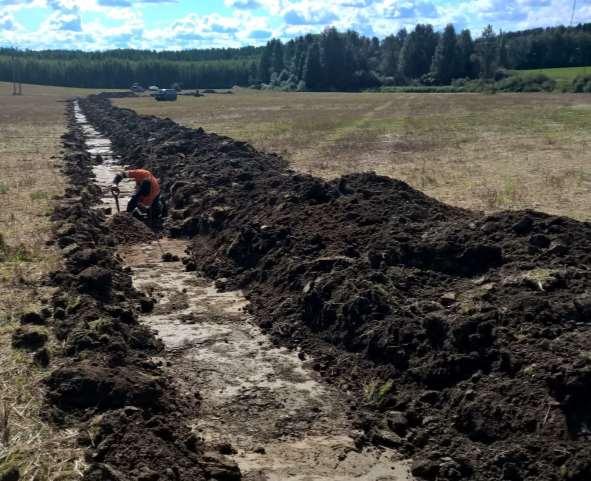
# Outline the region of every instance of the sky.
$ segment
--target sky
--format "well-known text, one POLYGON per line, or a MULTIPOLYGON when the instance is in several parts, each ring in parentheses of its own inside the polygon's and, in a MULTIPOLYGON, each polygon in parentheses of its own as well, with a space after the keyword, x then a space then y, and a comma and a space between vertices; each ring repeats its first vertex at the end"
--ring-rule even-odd
POLYGON ((237 47, 249 45, 263 45, 271 38, 289 39, 307 33, 316 33, 331 25, 341 30, 353 29, 364 35, 382 38, 404 27, 413 28, 416 23, 429 23, 439 30, 451 22, 459 29, 470 28, 476 36, 489 22, 497 30, 512 30, 543 26, 570 24, 575 1, 574 22, 591 22, 591 0, 290 0, 4 0, 0 0, 0 46, 10 46, 23 49, 44 49, 48 48, 98 50, 114 48, 141 48, 161 50, 220 47, 237 47))

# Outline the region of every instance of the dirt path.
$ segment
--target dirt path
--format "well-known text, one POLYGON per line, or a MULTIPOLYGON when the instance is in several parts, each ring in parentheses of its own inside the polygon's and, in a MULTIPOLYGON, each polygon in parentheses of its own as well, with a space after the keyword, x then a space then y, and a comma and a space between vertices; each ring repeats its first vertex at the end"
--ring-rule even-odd
MULTIPOLYGON (((352 425, 352 416, 346 396, 324 383, 313 369, 313 360, 304 358, 303 354, 276 347, 244 311, 247 301, 240 292, 219 292, 208 280, 185 270, 181 261, 162 262, 162 249, 179 257, 183 256, 186 245, 184 241, 164 239, 157 243, 129 246, 121 249, 120 254, 133 273, 134 285, 158 301, 153 312, 141 320, 156 330, 166 347, 160 362, 186 393, 200 393, 201 409, 190 422, 195 432, 210 446, 231 456, 239 466, 245 481, 348 481, 404 481, 412 479, 407 462, 400 461, 398 453, 392 450, 369 448, 357 449, 354 442, 359 434, 352 425)), ((110 142, 88 124, 82 112, 77 109, 77 118, 86 133, 89 152, 102 157, 103 163, 95 168, 96 182, 103 187, 105 194, 104 203, 113 208, 107 187, 118 168, 110 149, 110 142)), ((131 189, 122 183, 122 208, 131 189)))

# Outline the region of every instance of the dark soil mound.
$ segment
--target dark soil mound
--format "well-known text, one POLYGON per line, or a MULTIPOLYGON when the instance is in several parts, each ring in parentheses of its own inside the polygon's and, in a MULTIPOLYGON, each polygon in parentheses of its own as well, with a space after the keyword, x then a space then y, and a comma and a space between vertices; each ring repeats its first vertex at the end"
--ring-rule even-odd
MULTIPOLYGON (((69 133, 64 136, 65 156, 64 170, 70 182, 65 195, 57 204, 53 217, 56 244, 61 247, 65 262, 64 268, 52 274, 50 279, 57 289, 53 297, 42 310, 44 318, 64 347, 57 354, 60 358, 59 366, 46 379, 46 412, 48 417, 59 424, 78 424, 95 418, 95 425, 78 429, 83 433, 92 433, 94 439, 87 439, 82 433, 79 441, 89 448, 86 458, 89 467, 84 479, 95 481, 148 479, 194 481, 210 479, 206 466, 212 465, 204 456, 202 444, 192 436, 182 416, 194 416, 198 409, 196 397, 180 394, 152 358, 163 348, 152 332, 138 323, 138 313, 150 311, 155 302, 133 289, 131 277, 116 255, 115 248, 118 242, 137 242, 154 239, 154 234, 142 224, 127 216, 118 216, 109 226, 103 213, 92 207, 98 204, 101 192, 92 182, 92 158, 84 149, 83 137, 76 125, 71 123, 69 133)), ((33 328, 24 325, 14 339, 15 347, 38 349, 48 337, 44 334, 36 335, 33 328)), ((35 361, 46 366, 53 358, 47 350, 37 352, 35 361)), ((39 323, 30 316, 22 321, 39 323)))
POLYGON ((581 453, 588 453, 588 426, 591 421, 591 357, 587 353, 591 340, 591 224, 530 211, 504 212, 488 216, 447 206, 395 180, 369 173, 350 175, 329 182, 291 171, 279 157, 257 152, 246 144, 178 126, 171 121, 139 116, 130 111, 113 108, 104 100, 92 98, 83 103, 87 117, 109 135, 125 162, 151 169, 159 177, 170 207, 172 234, 193 237, 193 258, 186 263, 220 280, 220 286, 245 288, 259 322, 280 342, 303 347, 315 355, 319 372, 359 396, 359 422, 373 442, 394 446, 415 459, 414 475, 426 479, 584 480, 590 467, 581 453))
POLYGON ((236 464, 215 453, 199 453, 200 441, 189 429, 184 428, 181 419, 171 426, 169 418, 157 415, 146 420, 139 409, 127 407, 120 410, 111 412, 103 417, 100 426, 85 441, 91 448, 90 455, 96 462, 86 475, 86 481, 119 480, 177 480, 190 481, 204 479, 226 481, 240 481, 240 472, 236 464), (121 472, 113 473, 113 466, 118 466, 125 473, 125 477, 121 477, 121 472), (117 446, 116 450, 102 450, 101 445, 117 446))
POLYGON ((156 235, 146 224, 126 213, 114 215, 107 224, 110 231, 119 244, 128 245, 149 242, 156 240, 156 235))
POLYGON ((36 329, 33 329, 29 327, 20 327, 14 331, 12 338, 12 346, 17 349, 23 349, 31 351, 35 351, 45 345, 48 339, 47 334, 36 329))

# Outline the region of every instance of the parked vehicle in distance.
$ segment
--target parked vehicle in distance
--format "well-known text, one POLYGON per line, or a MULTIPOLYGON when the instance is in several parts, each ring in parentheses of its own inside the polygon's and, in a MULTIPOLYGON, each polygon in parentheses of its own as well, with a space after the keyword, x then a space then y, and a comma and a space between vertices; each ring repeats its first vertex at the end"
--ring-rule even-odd
POLYGON ((178 96, 177 90, 173 89, 160 89, 155 95, 154 93, 154 98, 158 101, 176 101, 178 96))
POLYGON ((146 90, 143 86, 136 82, 131 85, 130 89, 132 92, 141 93, 145 91, 146 90))

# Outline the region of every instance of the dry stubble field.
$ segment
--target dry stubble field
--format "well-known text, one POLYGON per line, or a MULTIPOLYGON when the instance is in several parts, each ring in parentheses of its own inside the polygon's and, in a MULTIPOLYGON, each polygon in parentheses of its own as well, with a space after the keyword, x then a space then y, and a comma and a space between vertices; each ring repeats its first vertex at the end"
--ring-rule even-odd
POLYGON ((530 208, 586 220, 591 220, 591 96, 582 94, 500 94, 494 95, 462 94, 295 93, 261 92, 236 89, 234 95, 209 95, 201 98, 182 96, 177 103, 156 102, 150 98, 116 100, 116 104, 134 109, 140 113, 168 117, 189 127, 197 127, 250 142, 259 149, 282 153, 296 169, 329 178, 345 173, 369 170, 401 179, 441 200, 454 205, 489 211, 520 208, 530 208))
POLYGON ((52 481, 81 479, 80 451, 74 448, 76 432, 55 430, 42 421, 40 414, 42 395, 40 383, 47 371, 32 364, 30 355, 11 349, 11 334, 18 325, 18 317, 21 312, 35 306, 41 297, 50 293, 41 284, 42 277, 58 265, 59 259, 54 249, 45 245, 50 229, 49 215, 52 211, 52 197, 62 193, 64 184, 60 173, 60 137, 65 130, 64 106, 66 98, 86 91, 58 88, 23 86, 23 97, 13 97, 11 85, 0 82, 0 346, 0 476, 13 467, 19 467, 22 480, 52 481))

